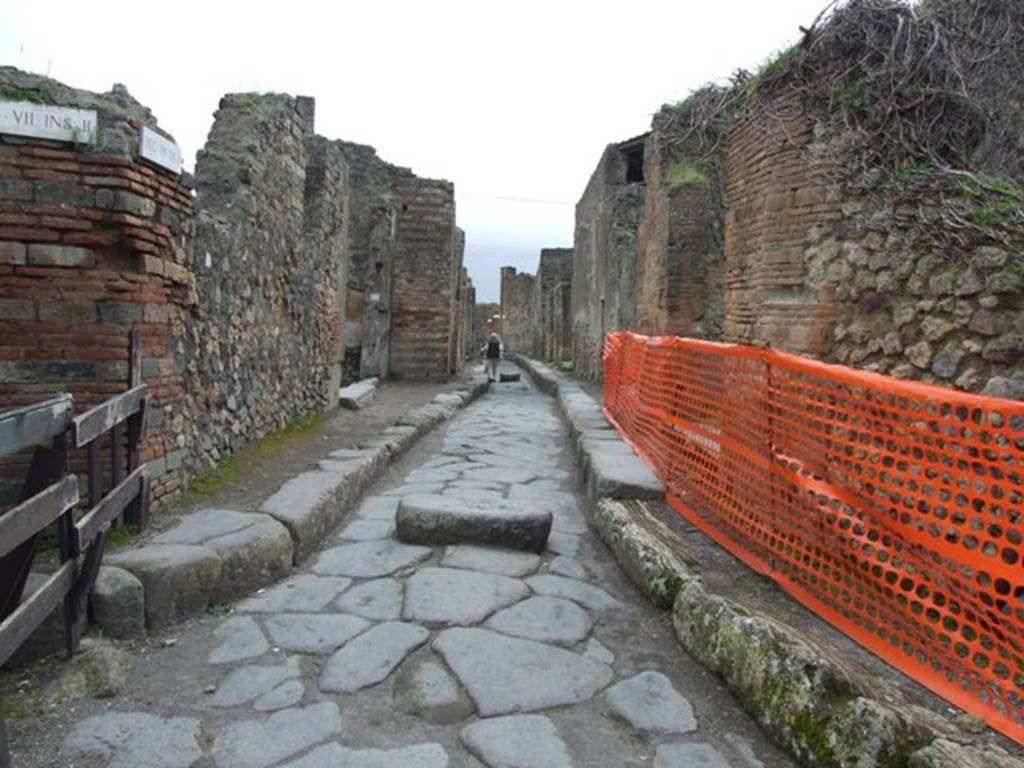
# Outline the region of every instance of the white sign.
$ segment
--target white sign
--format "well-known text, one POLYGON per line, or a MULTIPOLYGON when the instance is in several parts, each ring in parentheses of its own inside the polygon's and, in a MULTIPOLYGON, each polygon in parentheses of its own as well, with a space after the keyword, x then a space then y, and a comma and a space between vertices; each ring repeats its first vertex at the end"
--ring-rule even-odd
POLYGON ((96 111, 25 102, 16 102, 2 101, 0 105, 0 133, 29 137, 81 143, 92 142, 96 133, 97 117, 96 111))
POLYGON ((179 147, 172 141, 166 138, 150 128, 143 126, 141 130, 139 149, 139 156, 176 174, 181 172, 183 164, 183 156, 179 147))

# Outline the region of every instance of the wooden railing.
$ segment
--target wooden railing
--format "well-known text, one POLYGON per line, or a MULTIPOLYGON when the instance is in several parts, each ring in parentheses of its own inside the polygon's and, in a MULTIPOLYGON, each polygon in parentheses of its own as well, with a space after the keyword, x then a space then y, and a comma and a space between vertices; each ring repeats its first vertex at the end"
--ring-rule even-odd
MULTIPOLYGON (((123 523, 142 529, 146 523, 146 477, 139 450, 145 427, 146 387, 141 382, 141 339, 137 329, 131 336, 129 390, 75 417, 73 396, 64 393, 40 403, 0 414, 0 458, 34 448, 34 454, 16 506, 0 513, 0 664, 4 663, 63 601, 64 633, 68 657, 78 650, 89 598, 102 559, 106 534, 112 525, 123 523), (56 522, 60 563, 39 589, 22 601, 25 585, 37 552, 42 533, 56 522), (85 473, 87 480, 86 508, 79 515, 79 480, 69 471, 72 452, 85 450, 85 473), (102 449, 105 436, 109 447, 109 482, 105 482, 102 449)), ((7 761, 5 744, 0 736, 0 767, 7 761)), ((0 734, 4 729, 0 714, 0 734)))

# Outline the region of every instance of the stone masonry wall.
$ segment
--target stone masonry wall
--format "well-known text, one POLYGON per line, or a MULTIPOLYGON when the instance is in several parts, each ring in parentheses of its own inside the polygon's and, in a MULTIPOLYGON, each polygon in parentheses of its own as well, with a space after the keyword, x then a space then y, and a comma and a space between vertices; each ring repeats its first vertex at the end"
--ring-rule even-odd
POLYGON ((576 371, 591 379, 601 378, 600 357, 605 333, 634 326, 636 309, 637 249, 637 231, 643 214, 644 186, 643 181, 626 181, 630 176, 629 156, 642 151, 644 136, 607 147, 576 208, 576 218, 572 280, 572 359, 576 371))
POLYGON ((346 310, 343 331, 345 362, 343 377, 345 382, 372 376, 386 377, 389 371, 389 356, 391 313, 391 285, 396 247, 396 232, 399 207, 392 185, 396 169, 378 157, 373 147, 335 140, 334 144, 344 156, 349 168, 349 262, 346 278, 346 310))
POLYGON ((453 189, 447 182, 418 178, 406 171, 396 177, 394 189, 401 207, 397 227, 397 243, 392 290, 392 313, 390 374, 398 378, 444 380, 452 370, 450 335, 456 310, 452 273, 455 245, 455 214, 453 189))
POLYGON ((503 267, 501 271, 501 307, 502 329, 500 333, 505 351, 537 358, 542 352, 540 336, 538 294, 535 276, 525 273, 517 273, 514 267, 503 267))
MULTIPOLYGON (((208 467, 247 442, 334 404, 333 383, 339 380, 338 286, 342 281, 345 248, 334 228, 344 208, 344 187, 310 186, 310 238, 306 237, 308 145, 313 138, 313 104, 311 99, 241 94, 223 98, 206 145, 197 158, 196 173, 198 215, 194 257, 200 301, 191 326, 194 349, 188 369, 190 410, 196 417, 190 452, 197 468, 208 467)), ((346 170, 339 154, 322 150, 317 155, 325 177, 343 181, 346 170)))
POLYGON ((572 285, 573 248, 549 248, 541 250, 537 275, 539 296, 542 360, 561 362, 562 350, 568 347, 570 343, 571 327, 563 327, 561 309, 554 306, 556 291, 563 285, 572 285))
POLYGON ((687 139, 691 123, 690 116, 664 108, 654 119, 652 130, 646 142, 644 159, 646 192, 643 219, 639 230, 636 328, 641 332, 656 335, 675 335, 718 340, 722 335, 723 267, 722 184, 717 163, 707 161, 705 152, 696 139, 687 139))
POLYGON ((133 327, 142 330, 143 379, 149 388, 148 432, 140 458, 151 463, 150 490, 157 510, 180 488, 186 420, 183 392, 186 351, 186 319, 197 299, 188 259, 193 231, 193 207, 189 180, 137 159, 140 125, 155 125, 151 115, 121 87, 100 96, 66 88, 46 79, 5 68, 0 69, 0 98, 12 98, 9 89, 47 103, 99 110, 96 142, 78 144, 5 136, 0 137, 0 410, 35 402, 62 390, 73 394, 79 412, 129 388, 129 336, 133 327))

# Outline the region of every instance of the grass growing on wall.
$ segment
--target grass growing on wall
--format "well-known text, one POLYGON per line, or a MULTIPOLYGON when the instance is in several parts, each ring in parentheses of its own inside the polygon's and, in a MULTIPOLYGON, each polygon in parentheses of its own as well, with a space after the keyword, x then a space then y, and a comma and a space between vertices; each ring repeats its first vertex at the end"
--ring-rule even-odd
POLYGON ((301 417, 287 426, 273 432, 247 446, 235 454, 223 460, 214 467, 194 478, 190 485, 188 495, 185 500, 186 506, 199 500, 195 497, 216 495, 238 481, 244 468, 263 461, 275 455, 302 435, 319 427, 330 414, 322 413, 311 416, 301 417))
POLYGON ((665 181, 670 190, 690 186, 708 186, 708 181, 702 162, 693 158, 685 157, 677 160, 669 167, 666 173, 665 181))

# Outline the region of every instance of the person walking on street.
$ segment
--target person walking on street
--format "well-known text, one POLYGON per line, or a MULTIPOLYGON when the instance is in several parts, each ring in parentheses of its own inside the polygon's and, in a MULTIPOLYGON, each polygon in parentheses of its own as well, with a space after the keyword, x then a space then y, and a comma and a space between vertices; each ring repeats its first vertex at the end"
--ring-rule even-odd
POLYGON ((494 382, 498 380, 498 370, 502 352, 500 339, 496 333, 491 333, 485 349, 485 357, 486 371, 490 382, 494 382))

